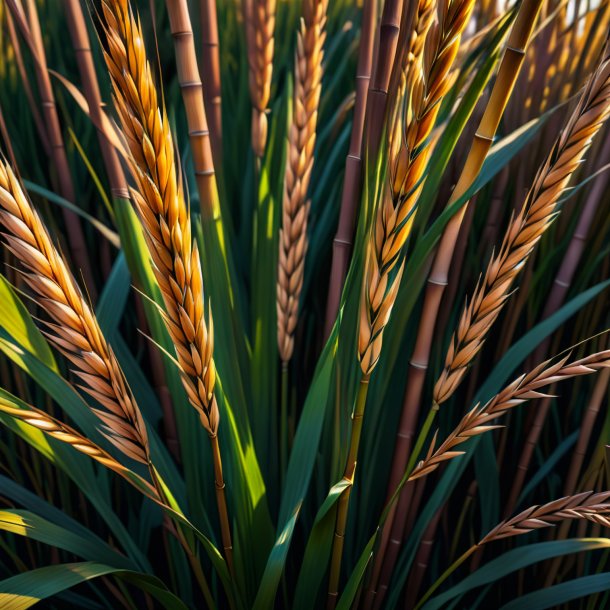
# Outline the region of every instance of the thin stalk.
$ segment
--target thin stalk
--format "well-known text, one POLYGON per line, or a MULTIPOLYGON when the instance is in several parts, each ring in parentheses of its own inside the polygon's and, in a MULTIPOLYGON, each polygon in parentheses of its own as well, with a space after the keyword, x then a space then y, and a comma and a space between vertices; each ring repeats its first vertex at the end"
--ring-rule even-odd
POLYGON ((409 576, 407 583, 405 594, 405 607, 413 608, 420 590, 422 581, 428 567, 431 553, 434 543, 435 534, 441 518, 442 509, 439 509, 428 525, 420 543, 418 551, 414 563, 414 567, 409 576))
MULTIPOLYGON (((404 472, 414 429, 418 419, 420 401, 427 369, 436 320, 441 300, 447 281, 447 275, 461 224, 468 206, 466 202, 449 222, 443 234, 428 280, 415 348, 410 362, 403 408, 397 433, 394 455, 388 486, 388 493, 395 489, 404 472)), ((516 20, 510 35, 494 86, 474 139, 462 173, 448 203, 450 205, 459 199, 468 189, 478 174, 490 148, 496 131, 522 65, 526 49, 543 0, 524 0, 520 7, 516 20)), ((406 487, 403 493, 409 493, 406 487)))
POLYGON ((338 597, 338 589, 345 535, 351 491, 352 490, 362 429, 363 419, 369 385, 369 377, 365 375, 360 380, 354 409, 352 415, 352 424, 349 449, 343 478, 348 484, 338 500, 337 513, 331 557, 327 602, 327 610, 334 610, 338 597))
POLYGON ((282 360, 281 385, 281 400, 280 423, 280 478, 283 484, 287 466, 288 446, 288 403, 289 385, 288 362, 282 360))
POLYGON ((333 248, 324 333, 324 340, 328 339, 337 316, 342 292, 353 244, 353 233, 361 195, 362 161, 362 149, 366 108, 372 67, 374 32, 376 20, 375 9, 376 4, 374 0, 364 0, 356 77, 356 94, 349 150, 346 160, 337 232, 333 241, 333 248))
POLYGON ((217 11, 216 0, 202 0, 200 10, 201 38, 201 73, 204 86, 203 90, 206 114, 209 118, 209 128, 215 168, 221 168, 223 155, 222 140, 222 113, 221 80, 217 11))
POLYGON ((215 482, 216 497, 219 516, 224 553, 231 576, 235 577, 233 558, 233 550, 231 536, 231 530, 227 506, 225 491, 225 484, 223 476, 222 463, 218 439, 218 435, 209 435, 211 444, 215 482))

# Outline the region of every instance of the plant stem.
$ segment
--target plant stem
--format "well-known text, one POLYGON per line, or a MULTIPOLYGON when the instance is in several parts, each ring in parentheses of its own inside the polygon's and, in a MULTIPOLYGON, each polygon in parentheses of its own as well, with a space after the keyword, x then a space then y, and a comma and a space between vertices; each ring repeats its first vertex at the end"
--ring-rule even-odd
POLYGON ((289 390, 288 385, 289 380, 288 369, 288 362, 282 360, 281 387, 281 400, 280 423, 280 478, 283 488, 284 479, 287 465, 288 445, 287 412, 288 410, 288 394, 289 390))
POLYGON ((447 568, 443 574, 439 577, 417 604, 414 610, 419 610, 423 605, 440 586, 451 574, 475 552, 479 547, 478 543, 472 546, 447 568))
POLYGON ((416 442, 409 459, 406 470, 408 472, 412 471, 416 463, 418 457, 423 447, 424 443, 427 438, 433 423, 439 410, 439 405, 435 402, 434 402, 419 433, 416 442))
POLYGON ((222 467, 222 463, 218 439, 218 435, 210 435, 215 481, 216 495, 224 553, 231 576, 235 577, 233 561, 233 550, 231 538, 231 531, 226 500, 225 489, 222 467))
POLYGON ((347 460, 343 476, 348 485, 341 495, 338 501, 337 514, 332 550, 327 601, 327 608, 331 610, 335 607, 338 595, 338 587, 348 512, 350 495, 353 484, 361 435, 364 412, 369 384, 369 376, 363 376, 360 381, 354 409, 352 416, 352 424, 350 444, 347 460))

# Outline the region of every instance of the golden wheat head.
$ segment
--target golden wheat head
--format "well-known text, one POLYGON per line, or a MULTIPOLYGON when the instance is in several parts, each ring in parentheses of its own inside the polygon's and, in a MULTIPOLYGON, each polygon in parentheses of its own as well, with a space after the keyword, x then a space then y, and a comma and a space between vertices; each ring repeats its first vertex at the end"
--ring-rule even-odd
POLYGON ((47 336, 52 342, 74 365, 74 374, 82 381, 78 386, 105 408, 92 410, 104 424, 103 432, 115 446, 131 458, 144 463, 148 463, 148 442, 145 424, 114 354, 104 338, 94 315, 62 257, 53 243, 41 219, 26 196, 15 174, 4 161, 0 159, 0 222, 6 230, 3 236, 7 246, 20 262, 22 277, 34 294, 37 302, 53 321, 45 323, 48 329, 47 336))
POLYGON ((423 177, 430 150, 428 141, 438 114, 441 100, 451 86, 451 80, 448 76, 458 51, 462 33, 470 18, 474 4, 473 0, 457 0, 439 5, 438 21, 432 24, 433 4, 424 0, 418 6, 415 30, 407 62, 405 77, 405 117, 396 117, 393 131, 390 135, 390 183, 383 193, 376 215, 367 255, 364 279, 365 285, 361 294, 358 356, 363 375, 370 376, 380 357, 383 333, 396 297, 404 263, 399 263, 414 222, 417 200, 423 184, 423 177))
POLYGON ((307 198, 313 163, 317 120, 323 70, 325 31, 327 0, 304 0, 301 26, 298 34, 295 64, 295 87, 293 103, 293 117, 289 132, 289 138, 284 181, 284 192, 282 214, 282 222, 279 239, 279 254, 277 292, 277 319, 279 356, 284 363, 290 360, 294 347, 294 333, 297 322, 299 301, 303 282, 305 256, 307 249, 307 227, 310 205, 307 198))
POLYGON ((163 319, 175 347, 183 384, 191 403, 199 413, 202 423, 211 436, 217 433, 219 417, 214 391, 216 375, 213 357, 213 326, 211 314, 206 325, 201 264, 197 246, 192 239, 190 217, 179 175, 179 164, 174 154, 174 143, 165 109, 159 102, 150 66, 147 60, 141 27, 131 11, 126 0, 104 0, 103 7, 108 47, 105 56, 113 86, 115 103, 130 152, 129 165, 137 186, 130 191, 142 223, 156 278, 162 293, 165 308, 163 319))

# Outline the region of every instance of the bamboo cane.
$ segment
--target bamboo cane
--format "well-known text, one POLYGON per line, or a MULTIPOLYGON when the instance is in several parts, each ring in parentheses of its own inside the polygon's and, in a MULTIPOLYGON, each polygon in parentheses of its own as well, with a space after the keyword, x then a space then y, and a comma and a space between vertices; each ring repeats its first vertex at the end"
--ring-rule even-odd
POLYGON ((356 79, 356 94, 349 150, 346 160, 341 202, 337 231, 334 239, 325 323, 324 337, 325 341, 329 336, 337 316, 342 292, 352 248, 353 232, 361 194, 362 148, 367 100, 371 75, 375 20, 375 0, 364 0, 356 79))
POLYGON ((208 119, 215 168, 221 168, 223 159, 222 136, 222 106, 218 27, 216 0, 202 0, 200 8, 201 38, 201 73, 204 87, 203 88, 205 108, 208 119))
POLYGON ((202 217, 207 221, 217 221, 220 217, 220 210, 214 164, 204 100, 203 86, 201 80, 198 65, 190 16, 186 0, 166 0, 166 4, 175 48, 178 76, 187 118, 194 169, 201 203, 202 217))
MULTIPOLYGON (((69 164, 66 152, 54 95, 49 75, 37 8, 34 0, 27 0, 27 15, 20 0, 7 0, 7 5, 12 12, 12 15, 23 34, 29 41, 35 56, 34 69, 42 103, 44 120, 46 126, 52 161, 56 169, 60 195, 75 204, 76 197, 69 164)), ((80 220, 76 214, 66 208, 62 208, 62 213, 67 230, 67 236, 72 255, 83 276, 90 299, 95 302, 97 294, 84 236, 80 220)))

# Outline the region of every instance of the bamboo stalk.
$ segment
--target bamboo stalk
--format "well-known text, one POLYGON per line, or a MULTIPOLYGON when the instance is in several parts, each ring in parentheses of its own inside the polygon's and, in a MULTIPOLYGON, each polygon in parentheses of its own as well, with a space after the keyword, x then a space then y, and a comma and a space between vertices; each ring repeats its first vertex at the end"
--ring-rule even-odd
MULTIPOLYGON (((56 170, 60 194, 70 202, 76 204, 76 196, 64 143, 61 127, 47 65, 44 46, 35 0, 26 0, 28 9, 27 16, 19 0, 7 0, 7 4, 23 35, 28 38, 35 56, 34 67, 42 108, 52 160, 56 170)), ((76 214, 65 208, 61 209, 67 232, 67 238, 74 261, 79 268, 85 281, 90 298, 95 302, 97 297, 97 291, 89 259, 85 240, 80 220, 76 214)))
POLYGON ((220 219, 220 210, 214 163, 205 106, 203 87, 199 71, 190 16, 186 0, 165 0, 175 49, 178 77, 186 113, 194 168, 201 203, 202 217, 205 221, 214 222, 220 219))
POLYGON ((107 138, 102 128, 103 104, 93 60, 89 37, 81 5, 80 0, 66 0, 65 5, 66 15, 76 57, 85 97, 88 103, 91 119, 97 131, 100 148, 113 196, 120 199, 129 199, 129 191, 125 174, 121 165, 118 153, 112 144, 107 138))
POLYGON ((334 239, 325 323, 324 340, 328 339, 337 316, 343 287, 345 280, 353 243, 353 235, 361 194, 362 164, 362 150, 366 107, 371 75, 375 22, 375 0, 364 0, 356 77, 356 94, 349 150, 346 159, 341 201, 337 231, 334 239))
MULTIPOLYGON (((413 433, 418 419, 420 399, 426 373, 436 318, 444 289, 452 254, 466 208, 467 203, 450 220, 443 234, 428 281, 424 299, 423 312, 419 327, 414 351, 410 362, 404 401, 396 438, 394 454, 388 486, 388 496, 393 492, 401 478, 408 459, 413 433)), ((468 189, 478 174, 489 149, 505 107, 521 67, 526 48, 543 0, 523 0, 510 35, 494 86, 461 175, 449 201, 448 206, 458 200, 468 189)), ((385 526, 391 528, 393 518, 389 518, 385 526)))
POLYGON ((378 150, 385 118, 389 84, 397 48, 400 30, 403 0, 385 0, 380 21, 378 40, 377 58, 373 72, 367 99, 366 112, 367 133, 366 142, 367 151, 369 158, 374 159, 378 150))
POLYGON ((24 89, 37 130, 38 136, 42 144, 44 150, 47 156, 51 156, 51 151, 46 129, 43 122, 38 106, 35 102, 32 90, 26 70, 20 43, 12 16, 10 11, 6 11, 5 15, 7 28, 9 36, 15 57, 15 62, 19 71, 24 89))
POLYGON ((216 0, 201 0, 200 7, 201 41, 201 73, 204 86, 203 88, 205 108, 208 119, 215 168, 221 168, 223 160, 222 133, 222 106, 218 27, 216 0))

